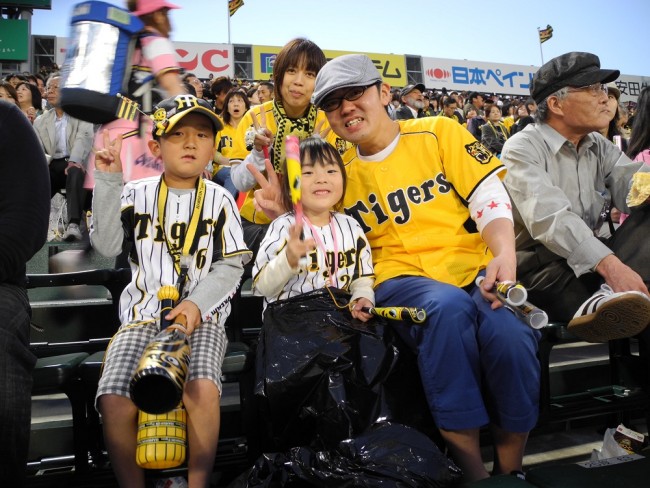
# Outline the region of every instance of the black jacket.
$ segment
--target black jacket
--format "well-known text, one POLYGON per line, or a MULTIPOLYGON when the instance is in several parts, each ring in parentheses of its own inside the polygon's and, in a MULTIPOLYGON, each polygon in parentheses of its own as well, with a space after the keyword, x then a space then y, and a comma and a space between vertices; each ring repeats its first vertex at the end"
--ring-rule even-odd
POLYGON ((48 227, 50 202, 50 188, 49 173, 44 152, 36 134, 27 118, 16 105, 0 100, 0 198, 0 283, 10 283, 24 286, 27 261, 45 244, 48 227))

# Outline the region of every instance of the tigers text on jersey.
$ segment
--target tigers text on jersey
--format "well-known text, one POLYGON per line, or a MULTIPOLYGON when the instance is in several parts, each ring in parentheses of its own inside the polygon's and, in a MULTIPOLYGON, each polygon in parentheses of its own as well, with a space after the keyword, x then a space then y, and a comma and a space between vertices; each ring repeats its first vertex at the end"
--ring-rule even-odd
MULTIPOLYGON (((280 294, 274 297, 266 297, 267 302, 285 299, 325 287, 332 271, 334 259, 337 259, 336 280, 332 280, 332 286, 348 291, 352 282, 360 277, 374 277, 370 247, 360 226, 355 220, 343 214, 334 212, 331 217, 337 240, 338 256, 334 256, 333 236, 329 225, 314 228, 319 235, 327 252, 330 269, 326 266, 325 257, 318 246, 307 255, 307 265, 298 274, 294 274, 284 286, 280 294)), ((279 217, 272 222, 260 246, 253 271, 254 282, 261 270, 285 248, 289 234, 289 229, 295 222, 295 216, 290 212, 279 217)), ((304 239, 313 237, 309 226, 303 225, 304 239)))
POLYGON ((480 269, 486 266, 492 256, 470 217, 467 203, 478 185, 493 173, 503 176, 504 166, 465 129, 453 120, 443 117, 428 117, 399 121, 400 133, 396 147, 389 153, 365 162, 359 158, 354 147, 344 154, 348 181, 344 202, 345 211, 360 223, 372 247, 377 284, 400 275, 426 276, 436 280, 462 287, 470 283, 480 269))
POLYGON ((216 137, 217 149, 221 155, 230 159, 233 148, 233 142, 237 129, 231 125, 223 122, 223 129, 217 133, 216 137))
MULTIPOLYGON (((233 147, 229 157, 233 163, 243 161, 250 151, 246 150, 245 139, 245 135, 247 131, 253 124, 253 113, 260 122, 260 116, 261 106, 265 111, 265 123, 267 128, 275 135, 277 132, 277 125, 273 113, 273 100, 251 108, 244 116, 238 126, 233 142, 233 147)), ((240 210, 242 217, 251 222, 259 224, 267 224, 271 221, 264 213, 256 211, 254 205, 254 189, 248 192, 245 200, 240 210)), ((325 139, 336 148, 341 154, 349 147, 348 143, 337 136, 331 129, 325 139)), ((329 124, 323 111, 318 110, 315 127, 322 132, 329 128, 329 124)), ((303 133, 294 133, 301 139, 311 136, 311 134, 303 133)), ((284 144, 284 141, 273 141, 273 144, 284 144)))
MULTIPOLYGON (((176 285, 178 274, 163 233, 158 208, 161 177, 152 177, 127 183, 122 192, 121 200, 122 220, 126 240, 134 242, 131 257, 132 280, 123 293, 120 300, 120 317, 123 323, 145 320, 156 320, 161 312, 157 292, 161 285, 176 285)), ((188 264, 188 275, 183 294, 191 293, 199 281, 207 275, 213 263, 223 258, 243 254, 250 254, 244 243, 239 216, 236 205, 230 194, 217 184, 205 180, 206 188, 202 211, 196 232, 198 245, 188 264)), ((185 233, 190 221, 196 198, 196 190, 169 190, 165 210, 165 234, 173 245, 182 248, 185 233)), ((227 317, 230 307, 229 301, 225 306, 221 303, 214 303, 204 320, 214 320, 214 316, 227 317)))

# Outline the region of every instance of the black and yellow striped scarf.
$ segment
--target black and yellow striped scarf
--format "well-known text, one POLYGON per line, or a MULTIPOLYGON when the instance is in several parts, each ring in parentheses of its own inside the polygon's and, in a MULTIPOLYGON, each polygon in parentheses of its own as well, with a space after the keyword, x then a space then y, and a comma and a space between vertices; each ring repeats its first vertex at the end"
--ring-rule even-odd
POLYGON ((273 106, 273 114, 277 127, 277 131, 273 148, 273 153, 272 162, 276 172, 280 172, 285 157, 285 146, 284 142, 287 135, 295 135, 301 140, 311 136, 314 132, 317 115, 317 108, 311 103, 306 115, 297 119, 290 119, 286 114, 281 101, 274 99, 273 106))

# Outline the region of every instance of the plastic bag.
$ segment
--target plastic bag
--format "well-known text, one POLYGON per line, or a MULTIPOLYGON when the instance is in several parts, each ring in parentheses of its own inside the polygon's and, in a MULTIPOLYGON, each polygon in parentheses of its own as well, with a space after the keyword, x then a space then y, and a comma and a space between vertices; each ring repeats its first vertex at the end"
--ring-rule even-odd
MULTIPOLYGON (((374 319, 365 323, 353 320, 348 310, 338 308, 327 290, 317 290, 307 294, 270 304, 266 309, 257 354, 257 371, 256 394, 266 396, 267 426, 272 442, 269 450, 283 451, 296 446, 310 446, 319 449, 333 449, 341 440, 353 438, 364 432, 378 420, 392 420, 427 430, 419 424, 433 426, 423 392, 414 357, 398 343, 399 339, 384 319, 374 319), (408 394, 409 402, 403 401, 408 394)), ((330 289, 339 304, 346 303, 349 296, 339 290, 330 289)))
POLYGON ((597 461, 631 454, 640 452, 645 445, 647 445, 647 441, 644 435, 627 428, 621 423, 616 429, 612 428, 606 430, 604 436, 603 445, 600 451, 595 449, 592 452, 591 461, 597 461))
POLYGON ((62 193, 57 193, 51 198, 50 212, 47 241, 61 240, 62 238, 68 223, 67 218, 67 202, 65 197, 62 193))
POLYGON ((404 425, 391 423, 381 423, 374 426, 367 434, 341 442, 334 451, 318 451, 305 447, 294 448, 285 453, 266 454, 259 458, 254 467, 231 483, 228 488, 262 487, 266 488, 287 487, 303 487, 408 488, 448 487, 457 486, 461 478, 461 470, 444 456, 433 442, 425 435, 404 425))

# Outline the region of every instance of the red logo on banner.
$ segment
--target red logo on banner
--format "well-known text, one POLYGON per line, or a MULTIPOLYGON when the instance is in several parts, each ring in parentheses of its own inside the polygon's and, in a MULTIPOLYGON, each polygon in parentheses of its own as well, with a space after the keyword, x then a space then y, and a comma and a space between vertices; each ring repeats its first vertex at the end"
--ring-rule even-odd
MULTIPOLYGON (((227 50, 209 49, 200 54, 200 66, 210 72, 218 73, 227 70, 229 66, 228 55, 229 54, 227 50)), ((199 56, 197 53, 192 59, 186 59, 190 53, 184 49, 176 49, 177 54, 180 56, 181 60, 178 65, 187 71, 194 71, 199 65, 199 56)))
POLYGON ((451 76, 450 72, 446 70, 438 68, 431 68, 427 70, 426 71, 426 75, 431 78, 442 80, 447 79, 451 76))

